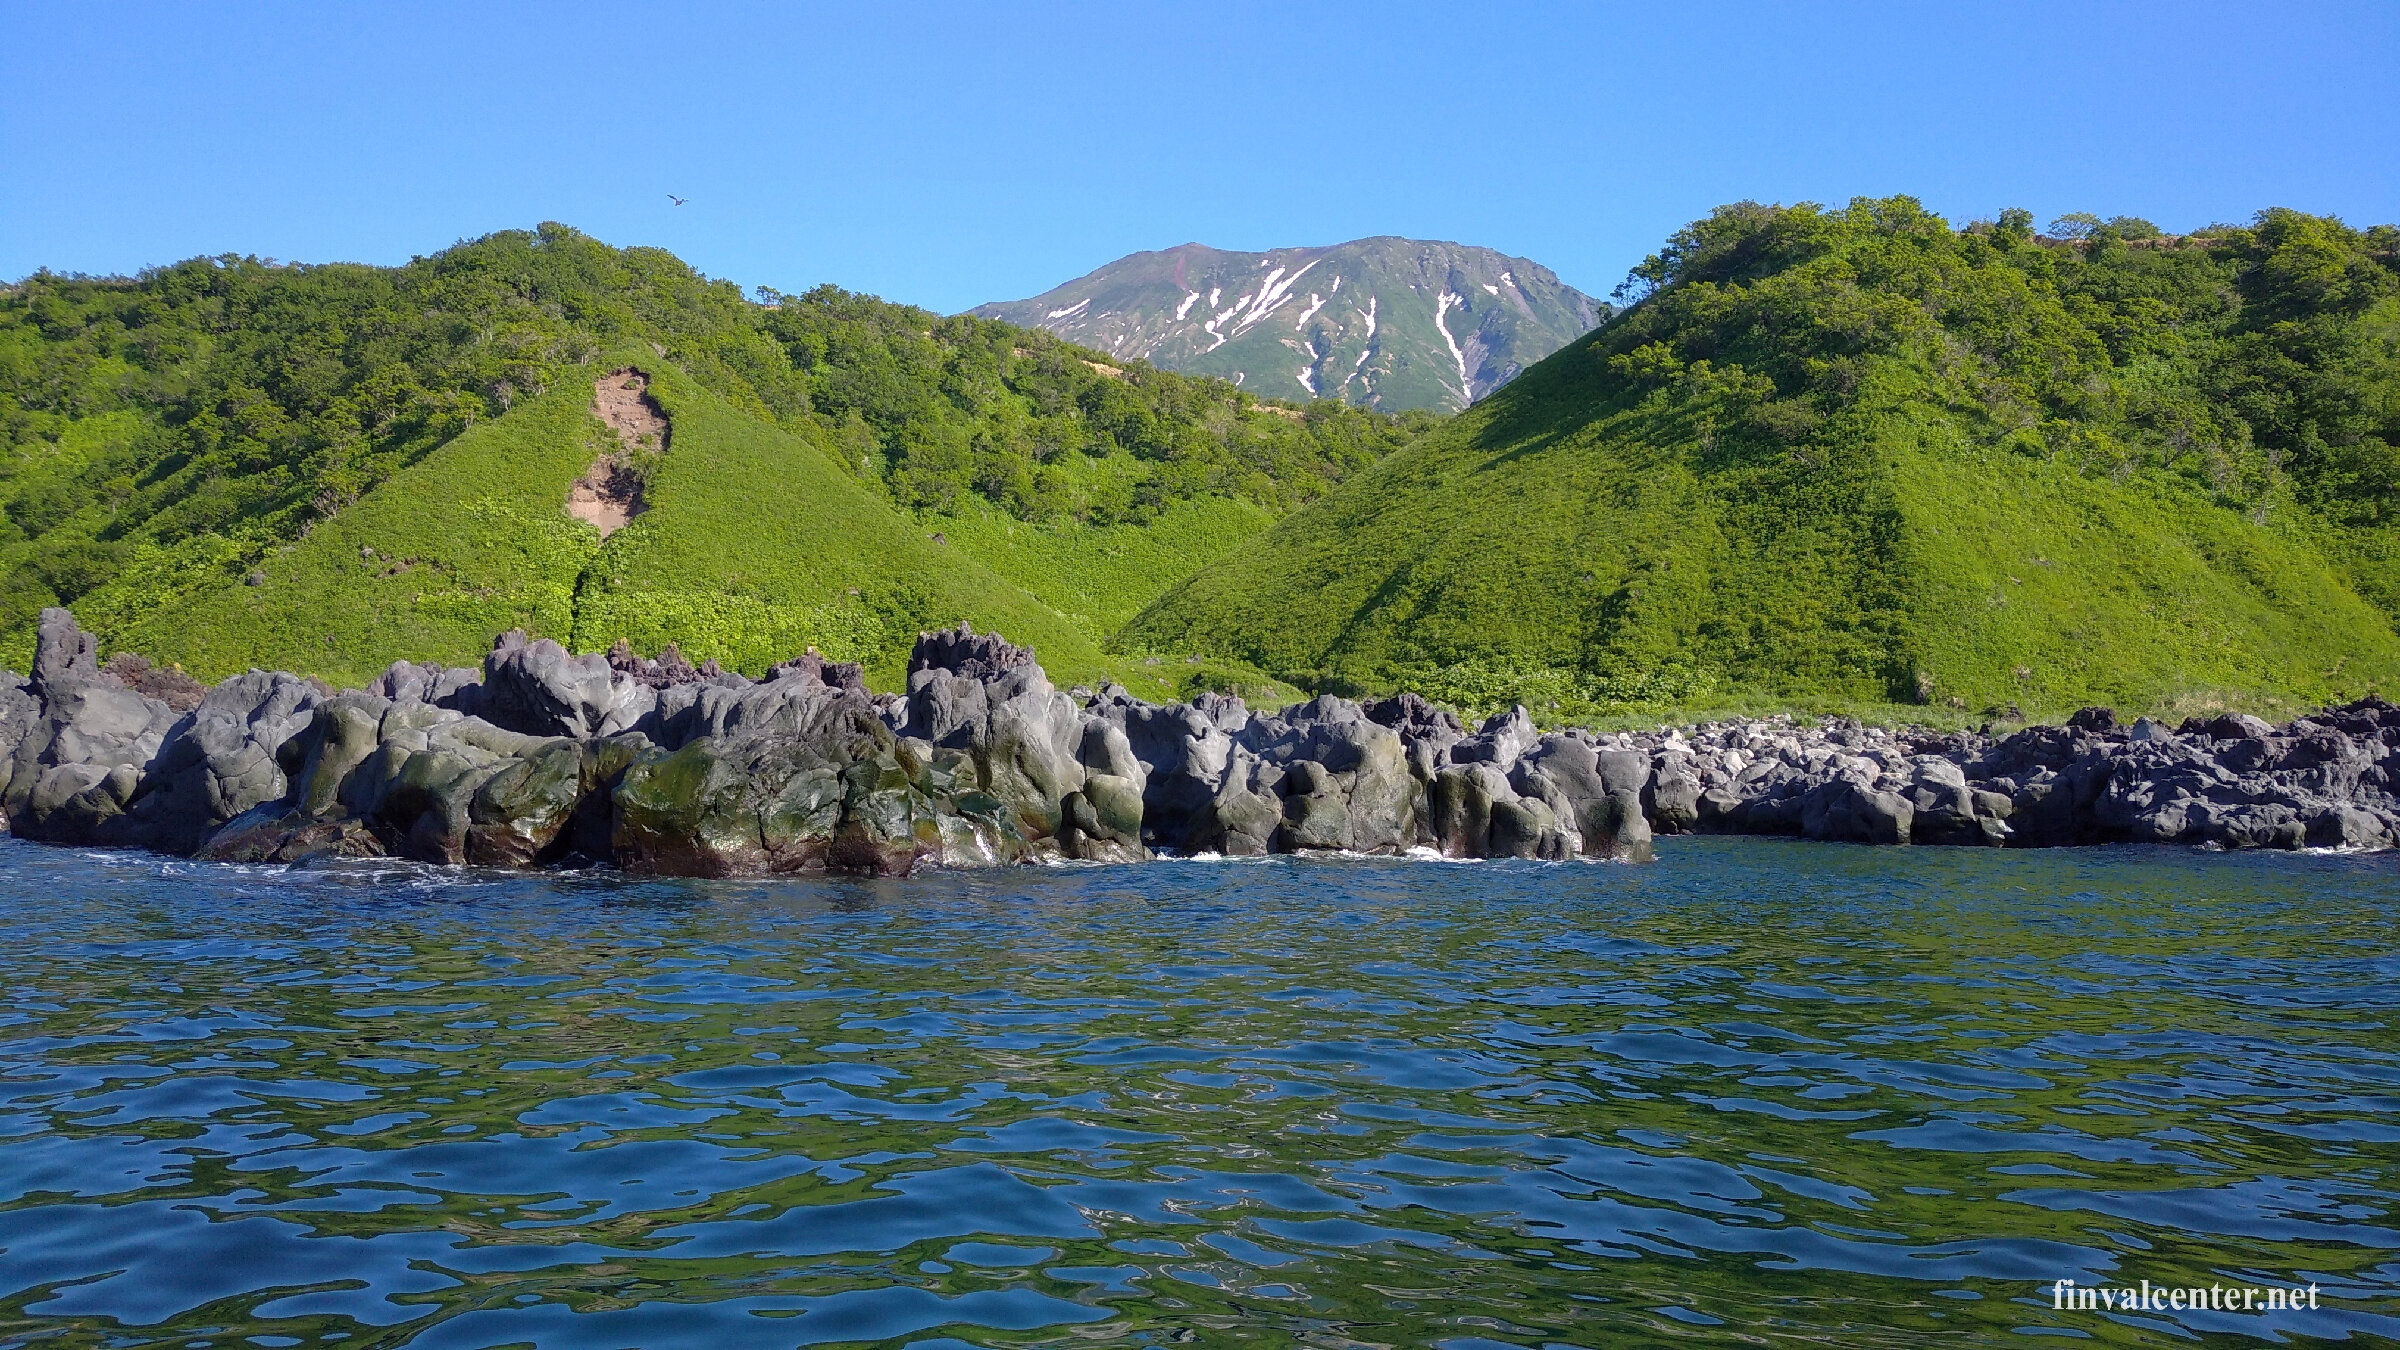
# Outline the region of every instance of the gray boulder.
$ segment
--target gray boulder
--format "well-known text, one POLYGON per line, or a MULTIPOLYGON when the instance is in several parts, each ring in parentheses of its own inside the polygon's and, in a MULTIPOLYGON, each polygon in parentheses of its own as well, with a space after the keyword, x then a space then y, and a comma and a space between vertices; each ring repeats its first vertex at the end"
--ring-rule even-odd
POLYGON ((65 843, 158 847, 174 845, 132 814, 165 738, 180 718, 167 704, 129 690, 97 669, 97 641, 78 627, 67 610, 53 608, 42 612, 38 630, 34 678, 13 692, 38 702, 38 712, 29 716, 21 703, 10 720, 19 726, 3 802, 11 831, 22 837, 65 843))
POLYGON ((463 667, 446 667, 434 662, 415 663, 396 661, 366 687, 366 692, 397 702, 426 702, 471 714, 482 712, 482 671, 463 667))
POLYGON ((172 727, 145 776, 145 788, 129 813, 150 847, 177 852, 195 851, 207 836, 237 816, 286 797, 307 749, 303 738, 323 697, 315 685, 287 674, 253 671, 229 678, 205 692, 198 707, 172 727))
POLYGON ((1540 741, 1540 734, 1526 709, 1518 704, 1505 712, 1493 714, 1473 736, 1451 745, 1448 749, 1448 761, 1455 765, 1485 764, 1505 774, 1520 756, 1540 741))
POLYGON ((2392 816, 2351 805, 2328 805, 2317 810, 2305 826, 2304 841, 2310 847, 2376 850, 2394 847, 2396 840, 2396 827, 2392 816))
POLYGON ((1599 749, 1577 736, 1549 735, 1518 760, 1507 781, 1522 799, 1542 801, 1552 816, 1552 829, 1561 835, 1572 853, 1588 857, 1645 862, 1652 854, 1652 828, 1642 806, 1642 792, 1650 783, 1649 755, 1617 747, 1599 749))
POLYGON ((1801 833, 1810 839, 1878 844, 1907 844, 1910 840, 1914 811, 1909 801, 1897 793, 1880 790, 1849 777, 1840 777, 1807 793, 1801 808, 1801 833))
POLYGON ((1083 783, 1062 801, 1060 847, 1064 855, 1088 861, 1139 861, 1149 856, 1143 841, 1144 799, 1148 770, 1135 756, 1123 728, 1103 718, 1086 715, 1082 725, 1078 759, 1084 770, 1083 783))
POLYGON ((43 609, 38 617, 36 651, 30 684, 35 697, 43 698, 104 680, 98 664, 98 638, 81 629, 68 609, 53 607, 43 609))
MULTIPOLYGON (((553 765, 577 754, 577 742, 563 737, 532 737, 420 701, 397 702, 357 690, 314 703, 306 730, 290 738, 278 752, 279 763, 299 762, 287 792, 278 800, 263 802, 208 833, 196 848, 201 857, 241 861, 300 861, 325 856, 394 856, 439 863, 487 861, 507 866, 537 858, 543 850, 491 846, 496 832, 491 803, 506 797, 482 797, 487 785, 547 752, 553 765), (481 820, 475 815, 478 799, 486 802, 481 820)), ((496 833, 546 838, 544 821, 530 794, 520 794, 514 804, 527 808, 525 818, 496 833)))
POLYGON ((528 735, 592 739, 635 729, 657 708, 658 691, 635 677, 613 670, 603 654, 571 655, 550 639, 530 640, 521 629, 502 634, 486 659, 480 716, 504 728, 528 735))
MULTIPOLYGON (((1182 852, 1222 851, 1224 824, 1217 809, 1236 747, 1233 737, 1201 707, 1189 705, 1148 705, 1123 696, 1120 691, 1092 704, 1091 714, 1122 729, 1130 751, 1143 770, 1143 836, 1146 844, 1182 852)), ((1242 710, 1236 725, 1247 724, 1246 709, 1242 710)))

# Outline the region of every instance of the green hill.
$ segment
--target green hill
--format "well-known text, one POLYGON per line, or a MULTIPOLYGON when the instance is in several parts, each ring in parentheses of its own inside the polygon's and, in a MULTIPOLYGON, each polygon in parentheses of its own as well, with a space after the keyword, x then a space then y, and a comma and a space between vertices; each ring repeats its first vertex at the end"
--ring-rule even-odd
POLYGON ((612 446, 613 434, 590 414, 590 379, 562 379, 554 390, 452 440, 289 545, 272 551, 249 577, 192 595, 174 609, 118 628, 120 642, 211 678, 253 666, 310 670, 351 684, 369 679, 394 655, 474 664, 498 631, 521 626, 596 651, 622 638, 649 653, 674 640, 687 655, 753 674, 811 644, 835 659, 861 659, 883 686, 895 686, 915 632, 960 621, 1024 637, 1062 678, 1161 684, 1142 667, 1102 656, 1093 637, 1047 605, 940 543, 803 437, 742 413, 659 362, 649 390, 672 420, 671 448, 649 467, 643 493, 647 509, 609 536, 564 512, 571 485, 612 446))
POLYGON ((188 587, 171 606, 153 606, 140 572, 115 579, 78 598, 77 613, 116 646, 175 662, 210 680, 254 666, 311 673, 345 684, 363 683, 395 658, 475 664, 496 633, 517 627, 564 638, 572 629, 578 580, 600 543, 597 529, 569 518, 563 510, 570 484, 605 450, 604 429, 589 415, 590 390, 564 384, 502 417, 464 432, 292 542, 265 551, 247 575, 188 587))
POLYGON ((577 592, 573 646, 598 651, 622 637, 646 653, 674 640, 694 661, 710 657, 751 675, 813 644, 831 658, 863 660, 881 687, 899 687, 908 652, 919 630, 969 621, 979 630, 1022 634, 1061 679, 1138 678, 1101 653, 1096 635, 927 531, 800 436, 751 418, 662 369, 652 389, 672 419, 675 439, 644 485, 649 509, 600 544, 577 592))
POLYGON ((810 643, 891 683, 916 628, 965 620, 1032 643, 1063 679, 1117 678, 1147 695, 1278 678, 1318 690, 1421 689, 1474 708, 1523 699, 1552 719, 1730 708, 1906 706, 1906 715, 1956 719, 2106 701, 2128 708, 2275 706, 2391 688, 2400 671, 2400 231, 2270 210, 2250 224, 2167 238, 2140 221, 2070 218, 2038 237, 2021 211, 1959 230, 1899 197, 1829 210, 1735 205, 1690 226, 1633 274, 1631 307, 1454 419, 1264 402, 1221 380, 1175 375, 991 320, 935 315, 828 288, 750 298, 656 250, 614 249, 559 226, 477 239, 397 268, 201 259, 122 280, 36 276, 0 291, 0 664, 24 664, 39 607, 69 602, 105 642, 214 675, 258 663, 356 681, 396 657, 472 660, 495 631, 519 625, 591 649, 622 639, 754 671, 810 643), (664 453, 628 450, 595 415, 594 380, 632 366, 673 425, 664 453), (577 482, 619 451, 647 509, 607 537, 566 509, 577 482))
POLYGON ((1561 717, 1674 706, 1932 704, 1965 715, 1990 708, 2052 713, 2092 699, 2129 707, 2310 701, 2391 686, 2400 670, 2390 526, 2400 495, 2400 233, 2269 211, 2252 226, 2169 240, 2139 221, 2068 220, 2043 239, 2019 211, 1959 232, 1905 198, 1820 209, 1731 206, 1681 232, 1631 283, 1649 294, 1619 318, 1175 589, 1119 635, 1129 649, 1207 650, 1318 688, 1425 688, 1474 706, 1522 698, 1561 717))
POLYGON ((70 603, 111 649, 138 646, 211 672, 261 660, 348 679, 398 656, 456 658, 512 624, 563 638, 600 633, 755 667, 789 639, 873 657, 862 644, 924 615, 1000 624, 1072 671, 1118 670, 1134 682, 1246 673, 1108 662, 1097 650, 1104 634, 1179 578, 1401 442, 1414 423, 1346 407, 1267 404, 1221 381, 1170 375, 994 321, 945 317, 828 288, 751 298, 655 249, 614 249, 559 225, 473 240, 398 268, 201 259, 123 279, 37 275, 0 290, 0 664, 24 666, 39 608, 70 603), (565 492, 606 441, 587 411, 594 376, 633 361, 690 430, 650 472, 652 512, 607 542, 565 516, 565 492))

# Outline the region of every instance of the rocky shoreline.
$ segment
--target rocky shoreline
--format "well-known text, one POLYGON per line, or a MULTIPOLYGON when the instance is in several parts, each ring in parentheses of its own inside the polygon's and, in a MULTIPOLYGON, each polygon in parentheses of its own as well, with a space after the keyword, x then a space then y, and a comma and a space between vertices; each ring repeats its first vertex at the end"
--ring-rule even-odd
POLYGON ((1647 733, 1540 732, 1520 707, 1474 727, 1411 694, 1361 703, 1326 695, 1270 714, 1223 695, 1154 706, 1117 689, 1058 691, 1027 649, 964 628, 919 635, 903 695, 870 693, 857 666, 804 655, 753 681, 679 656, 570 655, 553 642, 503 634, 480 670, 397 662, 363 691, 257 670, 208 688, 124 657, 99 666, 96 643, 64 609, 44 611, 32 677, 0 675, 5 824, 18 837, 67 844, 137 847, 213 860, 290 863, 372 855, 512 868, 589 861, 652 875, 730 876, 833 871, 903 876, 916 867, 1315 851, 1645 861, 1655 833, 1744 833, 1885 844, 2056 846, 2132 841, 2246 848, 2392 848, 2400 832, 2400 708, 2371 699, 2274 727, 2248 716, 2120 728, 2104 708, 1996 739, 1771 719, 1647 733))

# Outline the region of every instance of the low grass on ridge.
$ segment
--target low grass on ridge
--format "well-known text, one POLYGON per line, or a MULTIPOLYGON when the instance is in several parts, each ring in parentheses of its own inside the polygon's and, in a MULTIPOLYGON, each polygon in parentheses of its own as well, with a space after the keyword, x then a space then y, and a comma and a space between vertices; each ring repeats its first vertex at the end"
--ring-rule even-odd
POLYGON ((1218 653, 1313 688, 1366 692, 1412 687, 1473 709, 1523 701, 1548 720, 1681 720, 1716 709, 1917 710, 1907 720, 1958 722, 2010 714, 2054 717, 2093 701, 2133 711, 2241 707, 2279 714, 2400 684, 2400 640, 2376 582, 2394 549, 2374 494, 2390 445, 2372 422, 2376 406, 2400 411, 2376 326, 2400 309, 2389 228, 2364 233, 2283 212, 2214 240, 2131 248, 2134 226, 2109 226, 2086 242, 2035 241, 2019 219, 1957 233, 1904 198, 1825 211, 1733 206, 1683 232, 1651 268, 1660 293, 1177 586, 1118 635, 1120 644, 1218 653), (2309 329, 2347 364, 2292 363, 2248 336, 2227 292, 2309 329), (2264 444, 2307 398, 2334 414, 2364 399, 2345 448, 2264 444), (2237 407, 2210 390, 2238 377, 2258 391, 2237 407))
POLYGON ((497 633, 513 628, 562 637, 571 630, 576 582, 601 543, 597 528, 569 517, 563 509, 571 483, 609 446, 608 432, 589 412, 591 385, 569 380, 501 417, 463 432, 303 536, 257 561, 260 584, 226 583, 102 633, 111 646, 181 664, 206 681, 258 667, 319 676, 338 685, 362 685, 395 659, 477 664, 497 633))
POLYGON ((1155 538, 1136 529, 1050 531, 1047 559, 1032 539, 1007 546, 1006 522, 986 522, 991 552, 1047 586, 1042 594, 1016 585, 834 463, 809 437, 735 409, 667 363, 630 356, 592 363, 506 415, 456 437, 260 564, 259 577, 197 593, 176 610, 111 633, 111 642, 214 679, 252 666, 288 669, 355 686, 397 659, 476 664, 496 633, 518 626, 581 650, 603 650, 621 637, 647 655, 674 641, 687 656, 753 675, 811 645, 833 659, 863 660, 876 688, 897 688, 916 632, 966 621, 1032 647, 1059 683, 1113 680, 1153 698, 1179 693, 1197 672, 1187 663, 1108 655, 1099 638, 1119 611, 1078 597, 1131 585, 1144 566, 1171 566, 1181 546, 1214 551, 1225 528, 1188 506, 1155 538), (642 368, 671 423, 669 450, 648 471, 644 512, 608 537, 564 511, 570 487, 614 441, 590 411, 592 379, 623 364, 642 368), (1104 612, 1098 621, 1061 612, 1060 601, 1104 612), (1128 567, 1110 553, 1132 548, 1142 556, 1128 567))

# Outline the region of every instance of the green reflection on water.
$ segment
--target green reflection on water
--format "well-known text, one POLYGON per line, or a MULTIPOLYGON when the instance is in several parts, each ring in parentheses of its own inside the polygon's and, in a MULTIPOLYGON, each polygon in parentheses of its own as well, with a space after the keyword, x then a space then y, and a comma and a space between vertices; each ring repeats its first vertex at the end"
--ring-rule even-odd
MULTIPOLYGON (((1676 840, 1652 868, 1329 862, 1060 869, 894 883, 651 883, 390 870, 278 875, 6 847, 12 885, 0 911, 6 1130, 0 1145, 0 1335, 159 1345, 270 1335, 326 1344, 819 1344, 953 1337, 975 1344, 1930 1344, 2014 1340, 2017 1327, 2072 1329, 2105 1344, 2169 1343, 2163 1329, 2050 1310, 2049 1283, 2321 1283, 2328 1312, 2283 1331, 2393 1335, 2400 1074, 2392 872, 2380 859, 2212 857, 2149 851, 2008 854, 1676 840)), ((2204 1340, 2263 1327, 2185 1319, 2204 1340)))

